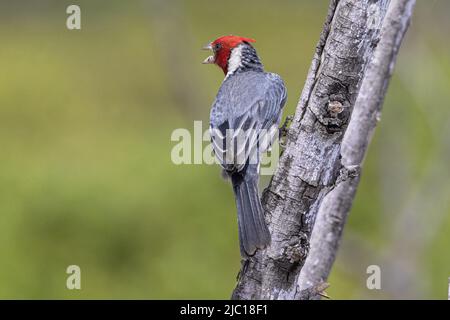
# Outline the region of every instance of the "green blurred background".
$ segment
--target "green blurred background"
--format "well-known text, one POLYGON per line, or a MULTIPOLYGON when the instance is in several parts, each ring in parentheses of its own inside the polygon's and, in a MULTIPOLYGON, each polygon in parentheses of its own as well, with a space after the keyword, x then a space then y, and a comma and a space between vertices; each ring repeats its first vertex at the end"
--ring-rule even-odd
MULTIPOLYGON (((256 46, 267 69, 278 73, 285 79, 289 94, 285 115, 293 113, 327 12, 328 1, 215 1, 211 0, 179 1, 26 1, 0 0, 0 298, 230 298, 240 263, 234 202, 231 189, 220 177, 218 166, 207 165, 173 165, 169 155, 175 143, 169 140, 174 128, 192 128, 194 119, 208 121, 210 105, 223 78, 219 68, 199 64, 208 53, 198 50, 207 42, 227 33, 257 38, 256 46), (66 7, 71 4, 81 5, 82 31, 69 31, 66 27, 66 7), (82 290, 66 290, 66 267, 72 264, 80 265, 82 275, 82 290)), ((444 0, 418 1, 414 18, 401 52, 385 104, 382 118, 366 160, 361 185, 344 234, 344 241, 330 279, 329 295, 334 299, 373 298, 446 298, 450 264, 449 245, 450 239, 450 45, 448 41, 450 2, 444 0), (366 287, 366 267, 372 264, 380 265, 382 272, 382 290, 369 291, 366 287)))

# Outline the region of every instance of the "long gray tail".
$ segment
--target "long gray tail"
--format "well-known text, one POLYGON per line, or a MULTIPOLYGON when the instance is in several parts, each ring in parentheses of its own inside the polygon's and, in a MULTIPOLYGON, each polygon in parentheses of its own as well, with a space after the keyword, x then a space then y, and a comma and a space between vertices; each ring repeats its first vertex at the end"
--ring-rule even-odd
POLYGON ((260 200, 258 192, 258 174, 255 166, 249 165, 243 172, 233 173, 231 176, 236 202, 238 217, 238 224, 241 256, 244 258, 254 255, 256 249, 263 249, 270 243, 271 237, 264 219, 264 212, 260 200))

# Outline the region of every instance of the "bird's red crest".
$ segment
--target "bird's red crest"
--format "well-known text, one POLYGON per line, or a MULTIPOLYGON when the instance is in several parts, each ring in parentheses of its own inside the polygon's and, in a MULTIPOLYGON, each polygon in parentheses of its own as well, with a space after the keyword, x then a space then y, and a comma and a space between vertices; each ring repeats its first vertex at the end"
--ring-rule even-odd
POLYGON ((215 54, 214 59, 215 57, 214 63, 221 67, 226 75, 228 71, 228 60, 231 54, 231 50, 240 44, 246 42, 248 43, 256 41, 254 39, 237 36, 230 35, 228 36, 223 36, 215 40, 210 44, 215 54))

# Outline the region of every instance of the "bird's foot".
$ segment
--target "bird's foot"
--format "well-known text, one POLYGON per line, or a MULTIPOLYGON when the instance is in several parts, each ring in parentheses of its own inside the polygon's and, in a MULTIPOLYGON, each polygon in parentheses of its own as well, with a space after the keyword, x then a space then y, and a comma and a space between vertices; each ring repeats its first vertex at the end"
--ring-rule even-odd
POLYGON ((285 150, 287 142, 287 137, 290 125, 294 117, 293 115, 288 115, 290 116, 287 116, 283 124, 279 129, 279 141, 281 152, 281 153, 285 150))

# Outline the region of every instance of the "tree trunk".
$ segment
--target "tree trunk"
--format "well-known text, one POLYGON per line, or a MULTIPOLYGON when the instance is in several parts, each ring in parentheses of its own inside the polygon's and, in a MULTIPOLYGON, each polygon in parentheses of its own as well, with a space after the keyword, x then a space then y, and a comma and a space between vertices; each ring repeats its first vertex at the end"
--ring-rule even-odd
POLYGON ((412 13, 414 0, 332 0, 326 20, 288 136, 286 148, 280 159, 278 168, 269 186, 264 192, 262 200, 272 238, 270 247, 256 253, 254 257, 243 262, 237 285, 232 297, 236 299, 311 299, 318 296, 333 264, 343 227, 359 181, 359 169, 369 142, 371 134, 376 124, 398 50, 412 13))

